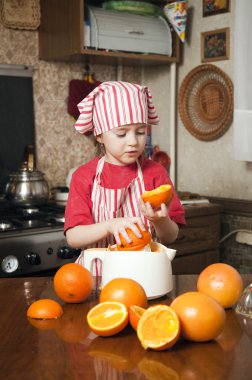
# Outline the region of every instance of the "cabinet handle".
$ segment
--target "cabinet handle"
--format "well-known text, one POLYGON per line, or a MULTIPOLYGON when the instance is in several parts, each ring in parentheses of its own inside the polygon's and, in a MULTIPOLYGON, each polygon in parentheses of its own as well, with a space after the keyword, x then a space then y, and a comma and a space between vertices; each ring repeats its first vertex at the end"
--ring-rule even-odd
POLYGON ((144 32, 140 30, 126 30, 125 32, 129 33, 127 34, 143 35, 144 35, 144 32))

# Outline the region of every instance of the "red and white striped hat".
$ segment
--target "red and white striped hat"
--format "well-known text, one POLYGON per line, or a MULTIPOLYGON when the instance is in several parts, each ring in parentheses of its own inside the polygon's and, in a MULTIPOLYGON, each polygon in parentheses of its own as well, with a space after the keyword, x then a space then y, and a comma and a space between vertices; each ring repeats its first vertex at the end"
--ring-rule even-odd
POLYGON ((101 84, 97 87, 77 105, 80 112, 80 116, 76 122, 75 128, 78 132, 83 133, 93 130, 95 136, 119 126, 137 123, 144 123, 150 125, 155 125, 159 123, 159 119, 152 101, 152 97, 148 88, 140 85, 126 82, 116 81, 109 81, 101 84))

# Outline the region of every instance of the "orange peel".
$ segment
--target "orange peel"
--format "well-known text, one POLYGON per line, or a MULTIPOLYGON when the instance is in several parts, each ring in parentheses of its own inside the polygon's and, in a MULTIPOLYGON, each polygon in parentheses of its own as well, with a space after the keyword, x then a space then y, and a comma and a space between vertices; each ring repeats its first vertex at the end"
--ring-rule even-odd
POLYGON ((153 190, 144 192, 141 196, 144 203, 149 202, 153 208, 157 208, 161 206, 162 203, 167 204, 171 199, 173 194, 172 191, 172 186, 167 184, 165 184, 158 187, 153 190))

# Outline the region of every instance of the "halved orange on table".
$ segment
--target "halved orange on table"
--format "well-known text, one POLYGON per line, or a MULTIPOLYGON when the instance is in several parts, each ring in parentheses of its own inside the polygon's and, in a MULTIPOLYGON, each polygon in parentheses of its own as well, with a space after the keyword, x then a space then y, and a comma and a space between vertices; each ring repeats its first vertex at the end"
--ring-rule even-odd
POLYGON ((129 308, 129 319, 130 325, 134 328, 132 329, 137 330, 137 328, 139 321, 141 317, 144 313, 146 310, 145 308, 135 305, 131 305, 129 308))
POLYGON ((42 319, 55 319, 59 318, 63 314, 63 310, 60 304, 57 302, 51 299, 42 299, 32 303, 29 307, 27 311, 27 317, 31 318, 42 319))
POLYGON ((153 208, 157 208, 161 206, 162 203, 167 203, 171 200, 172 196, 172 186, 167 184, 160 186, 153 190, 144 192, 141 196, 144 203, 149 202, 153 208))
POLYGON ((116 334, 123 330, 127 326, 128 322, 128 311, 125 305, 121 303, 117 302, 102 302, 93 307, 87 314, 87 321, 89 326, 92 331, 98 335, 103 336, 111 336, 116 334))
POLYGON ((35 318, 27 317, 27 319, 31 326, 32 326, 38 330, 52 330, 56 329, 59 323, 59 320, 62 318, 52 319, 39 319, 35 318))
POLYGON ((138 323, 137 330, 137 335, 144 349, 148 349, 149 348, 158 351, 165 350, 171 347, 176 343, 179 338, 180 334, 180 324, 179 319, 175 311, 170 307, 166 305, 156 305, 148 308, 141 317, 138 323))

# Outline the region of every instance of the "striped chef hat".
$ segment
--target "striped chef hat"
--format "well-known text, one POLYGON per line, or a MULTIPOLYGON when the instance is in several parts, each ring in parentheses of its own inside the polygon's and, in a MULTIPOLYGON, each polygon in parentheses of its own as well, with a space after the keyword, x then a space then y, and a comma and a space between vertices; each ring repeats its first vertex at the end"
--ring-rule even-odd
POLYGON ((77 105, 81 114, 75 124, 75 129, 82 134, 93 130, 94 135, 99 135, 116 127, 136 123, 143 123, 151 125, 155 125, 159 123, 159 119, 154 106, 150 92, 147 87, 132 83, 117 81, 109 81, 101 84, 97 87, 77 105))

